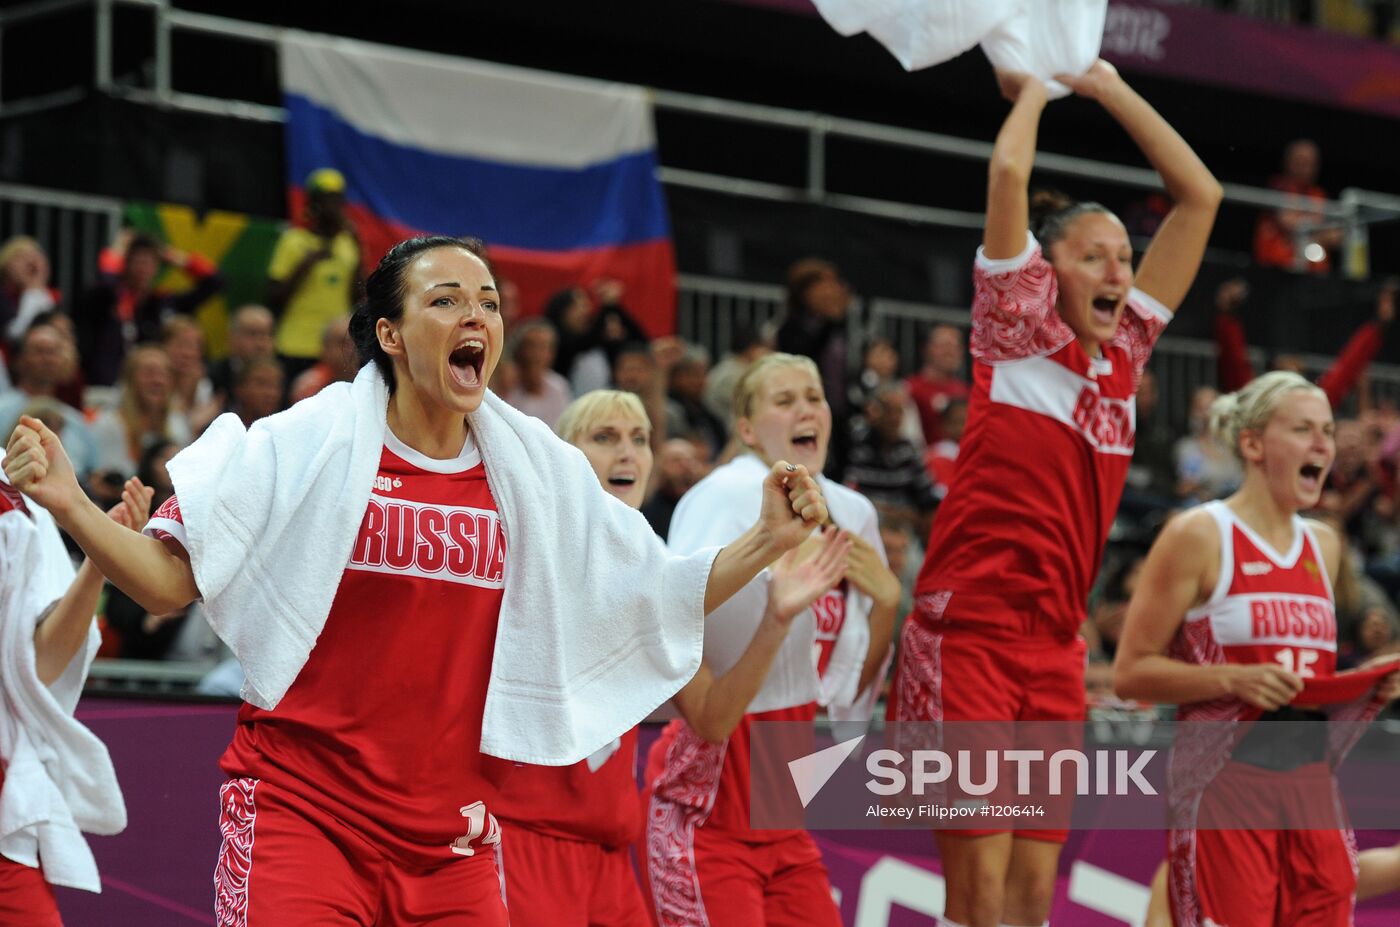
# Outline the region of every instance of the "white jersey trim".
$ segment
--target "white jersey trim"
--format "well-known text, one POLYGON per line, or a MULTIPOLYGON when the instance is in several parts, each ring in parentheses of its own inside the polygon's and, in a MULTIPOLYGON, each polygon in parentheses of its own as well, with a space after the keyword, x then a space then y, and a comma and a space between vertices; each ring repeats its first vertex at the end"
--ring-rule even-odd
POLYGON ((1234 522, 1251 542, 1278 567, 1284 570, 1291 570, 1296 566, 1303 550, 1306 533, 1302 518, 1293 515, 1294 537, 1287 555, 1281 555, 1264 539, 1259 535, 1242 519, 1237 516, 1226 506, 1226 510, 1234 522))
POLYGON ((975 262, 976 266, 991 275, 997 275, 1017 270, 1027 263, 1039 244, 1034 235, 1028 230, 1026 234, 1026 243, 1021 253, 1013 257, 993 259, 986 256, 984 246, 977 247, 975 262))
POLYGON ((1219 573, 1215 587, 1206 601, 1188 610, 1184 620, 1188 622, 1209 617, 1211 609, 1224 600, 1233 581, 1234 569, 1234 558, 1232 528, 1234 521, 1233 515, 1223 501, 1216 500, 1202 504, 1202 509, 1209 514, 1216 524, 1220 541, 1219 573))
POLYGON ((150 537, 156 537, 156 532, 164 532, 169 535, 179 544, 181 548, 187 551, 189 546, 185 526, 180 522, 173 519, 151 517, 141 533, 150 537))
POLYGON ((1130 290, 1128 301, 1158 317, 1165 323, 1170 323, 1175 314, 1154 297, 1135 287, 1130 290))
POLYGON ((456 456, 447 460, 432 458, 410 447, 395 435, 391 429, 385 428, 385 447, 397 456, 416 468, 433 473, 450 474, 466 472, 481 464, 481 457, 472 433, 468 431, 464 444, 456 456))
MULTIPOLYGON (((1317 540, 1316 534, 1306 519, 1300 519, 1301 529, 1305 534, 1317 560, 1320 575, 1330 598, 1335 602, 1335 593, 1322 547, 1317 540)), ((1344 550, 1343 556, 1347 555, 1344 550)))

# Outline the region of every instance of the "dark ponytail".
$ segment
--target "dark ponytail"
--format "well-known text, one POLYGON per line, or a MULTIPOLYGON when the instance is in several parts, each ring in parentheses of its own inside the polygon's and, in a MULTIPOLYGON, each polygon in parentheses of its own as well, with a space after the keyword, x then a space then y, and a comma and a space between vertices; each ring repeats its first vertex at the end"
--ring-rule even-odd
POLYGON ((364 296, 357 305, 349 321, 349 333, 355 345, 360 365, 373 360, 388 384, 390 393, 397 387, 391 359, 380 346, 376 330, 377 321, 382 318, 395 323, 402 317, 407 294, 406 274, 410 265, 425 251, 447 247, 460 248, 482 260, 494 279, 495 272, 487 257, 485 245, 477 238, 446 236, 421 236, 401 241, 388 250, 365 282, 364 296))
POLYGON ((1048 252, 1051 245, 1065 237, 1069 225, 1080 216, 1093 213, 1114 214, 1098 202, 1075 201, 1059 190, 1039 189, 1031 193, 1029 203, 1030 229, 1044 251, 1048 252))

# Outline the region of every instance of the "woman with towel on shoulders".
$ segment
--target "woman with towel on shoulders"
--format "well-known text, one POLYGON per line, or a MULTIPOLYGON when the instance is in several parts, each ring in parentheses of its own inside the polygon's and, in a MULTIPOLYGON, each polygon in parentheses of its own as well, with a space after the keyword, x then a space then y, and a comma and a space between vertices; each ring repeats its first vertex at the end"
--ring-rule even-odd
MULTIPOLYGON (((648 805, 645 873, 657 923, 669 927, 721 924, 731 927, 836 927, 841 923, 817 845, 804 829, 758 829, 750 817, 750 735, 755 722, 781 722, 800 737, 810 730, 820 705, 836 720, 869 720, 887 664, 902 585, 887 566, 874 506, 863 495, 819 477, 833 522, 852 537, 844 581, 816 600, 797 619, 759 689, 725 729, 704 729, 687 720, 673 720, 651 750, 644 781, 648 805)), ((672 550, 682 554, 733 539, 760 507, 765 475, 777 460, 799 461, 813 474, 823 470, 833 422, 817 366, 808 358, 779 353, 758 360, 738 382, 734 396, 735 432, 750 451, 710 474, 681 498, 668 535, 672 550)), ((761 629, 776 577, 764 573, 710 616, 705 637, 706 662, 719 673, 742 659, 756 628, 761 629)))
MULTIPOLYGON (((72 716, 101 639, 93 617, 105 578, 90 559, 75 572, 51 515, 33 504, 0 475, 0 923, 12 927, 61 927, 62 922, 51 885, 58 885, 94 892, 102 891, 95 860, 81 832, 111 835, 124 830, 127 812, 106 746, 72 716)), ((151 491, 133 477, 123 487, 122 500, 106 514, 132 541, 149 514, 151 491)))
MULTIPOLYGON (((586 760, 569 767, 551 768, 487 759, 487 777, 497 786, 506 892, 512 927, 650 927, 651 920, 639 889, 629 850, 642 834, 643 810, 636 784, 637 728, 633 728, 586 760)), ((795 617, 843 579, 851 543, 843 531, 827 528, 817 556, 798 562, 798 550, 789 551, 772 566, 765 613, 738 662, 718 677, 706 662, 672 700, 688 724, 714 741, 722 741, 735 728, 764 681, 795 617)), ((568 405, 555 427, 560 437, 583 451, 603 488, 633 508, 639 508, 647 493, 653 462, 650 419, 635 393, 597 389, 568 405)))
POLYGON ((764 481, 762 515, 735 543, 684 558, 669 554, 638 513, 606 494, 581 454, 486 390, 503 345, 497 285, 481 244, 471 239, 426 236, 399 243, 383 257, 351 322, 364 366, 353 384, 338 384, 248 429, 226 414, 168 465, 175 491, 137 540, 111 526, 81 494, 59 440, 37 420, 24 418, 10 440, 5 473, 64 527, 111 580, 152 613, 164 613, 202 597, 212 625, 244 665, 246 704, 221 765, 230 778, 221 790, 223 844, 215 873, 217 918, 242 925, 505 925, 492 788, 482 774, 482 754, 542 765, 569 765, 597 752, 681 688, 699 669, 705 615, 827 519, 823 495, 805 468, 777 461, 764 481))

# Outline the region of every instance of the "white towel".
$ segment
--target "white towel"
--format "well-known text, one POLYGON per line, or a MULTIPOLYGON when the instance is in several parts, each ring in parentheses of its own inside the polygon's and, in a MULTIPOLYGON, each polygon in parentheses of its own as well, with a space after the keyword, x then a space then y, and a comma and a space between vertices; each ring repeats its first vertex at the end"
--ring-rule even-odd
POLYGON ((973 47, 1016 12, 1020 0, 814 0, 817 9, 834 29, 847 37, 865 31, 886 47, 907 71, 917 70, 950 60, 973 47))
POLYGON ((50 514, 29 502, 30 517, 14 510, 0 517, 0 754, 6 765, 0 796, 0 855, 27 866, 42 866, 45 878, 53 884, 95 892, 101 888, 94 858, 81 833, 114 834, 125 828, 126 816, 120 789, 106 747, 72 716, 101 637, 94 623, 87 641, 52 686, 44 686, 35 668, 34 631, 42 615, 66 592, 75 574, 50 514))
POLYGON ((1068 88, 1052 79, 1057 74, 1083 74, 1099 55, 1108 0, 813 0, 822 16, 839 32, 846 36, 865 31, 882 43, 907 70, 916 70, 946 62, 979 44, 995 67, 1026 72, 1045 80, 1052 99, 1070 94, 1068 88))
POLYGON ((1053 78, 1057 74, 1083 75, 1099 56, 1106 15, 1107 0, 1020 0, 1017 12, 999 24, 981 42, 984 53, 996 68, 1032 74, 1044 80, 1052 99, 1069 95, 1073 91, 1053 78))
MULTIPOLYGON (((760 691, 748 708, 749 712, 769 711, 817 702, 839 716, 869 714, 879 687, 879 678, 862 693, 856 692, 870 643, 868 618, 873 602, 848 583, 845 618, 824 677, 818 676, 815 658, 816 624, 811 608, 797 616, 760 691)), ((768 468, 753 454, 744 454, 710 474, 682 497, 674 513, 669 532, 669 547, 679 555, 734 541, 757 518, 762 502, 762 484, 768 468)), ((767 569, 708 616, 705 635, 705 656, 716 676, 725 673, 739 661, 760 624, 765 609, 771 575, 767 569)), ((832 519, 840 527, 869 541, 885 558, 876 511, 867 498, 823 477, 818 478, 832 519)))
MULTIPOLYGON (((567 765, 582 760, 633 726, 695 675, 701 655, 704 591, 716 549, 683 558, 672 556, 639 514, 603 490, 581 452, 488 392, 479 410, 468 418, 507 537, 505 587, 483 720, 482 751, 506 759, 541 765, 567 765)), ((186 530, 193 571, 212 626, 240 660, 247 675, 244 698, 272 709, 293 684, 323 627, 366 508, 384 443, 388 391, 372 363, 350 384, 336 384, 245 431, 237 417, 226 414, 168 464, 186 530)))

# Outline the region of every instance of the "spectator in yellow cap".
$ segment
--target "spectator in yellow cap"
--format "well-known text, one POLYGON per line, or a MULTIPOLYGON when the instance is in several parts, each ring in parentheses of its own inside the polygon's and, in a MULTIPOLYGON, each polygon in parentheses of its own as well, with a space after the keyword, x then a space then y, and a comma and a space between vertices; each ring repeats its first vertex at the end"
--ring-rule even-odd
POLYGON ((342 173, 329 167, 311 172, 304 184, 306 199, 303 226, 288 228, 279 239, 269 266, 268 306, 280 319, 275 342, 289 381, 317 361, 320 353, 323 332, 330 321, 351 312, 360 271, 360 245, 344 211, 346 182, 342 173))

